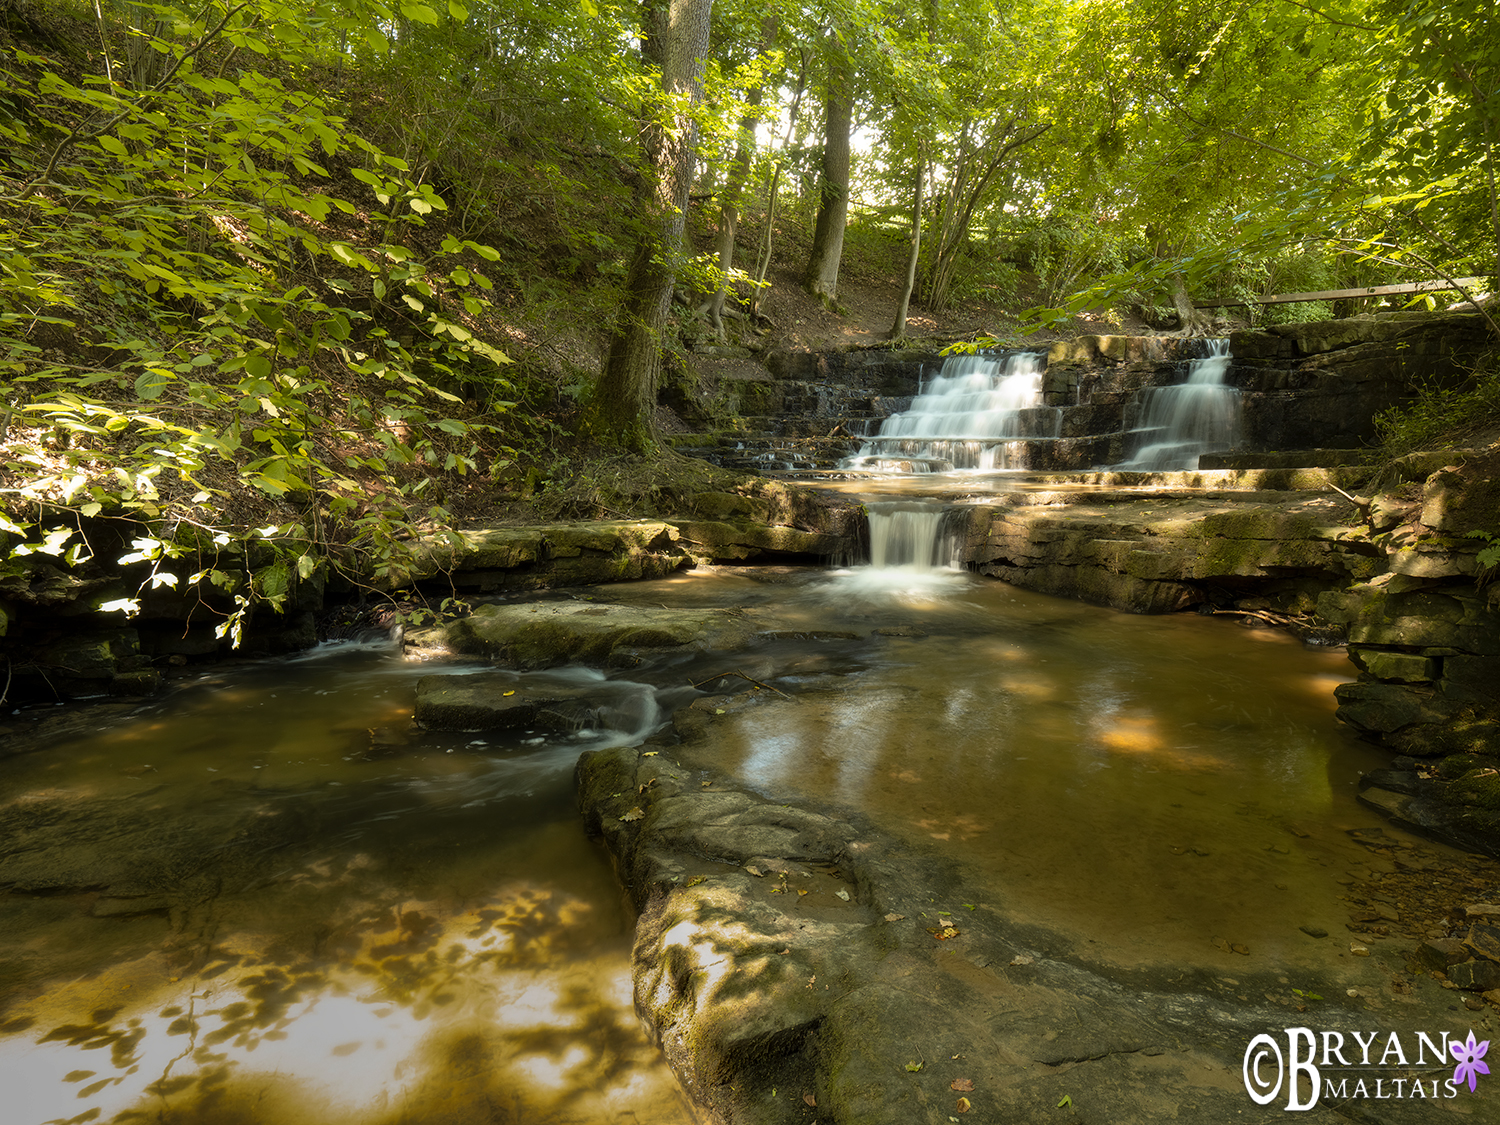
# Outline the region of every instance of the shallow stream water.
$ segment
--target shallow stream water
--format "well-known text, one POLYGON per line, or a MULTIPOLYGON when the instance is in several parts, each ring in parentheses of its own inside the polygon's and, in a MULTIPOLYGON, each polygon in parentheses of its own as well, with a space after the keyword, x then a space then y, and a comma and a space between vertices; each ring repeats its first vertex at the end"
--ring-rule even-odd
POLYGON ((628 964, 631 921, 604 853, 585 837, 572 798, 572 766, 585 746, 641 737, 712 674, 725 692, 766 685, 720 719, 714 764, 761 792, 855 808, 889 830, 972 869, 976 903, 1038 927, 1099 965, 1286 971, 1289 980, 1359 980, 1337 895, 1376 861, 1348 832, 1391 828, 1355 801, 1357 774, 1384 761, 1334 720, 1332 687, 1352 674, 1344 654, 1217 618, 1135 616, 1022 591, 954 570, 795 571, 711 570, 587 591, 593 601, 745 608, 773 638, 743 653, 667 655, 623 672, 554 672, 591 691, 615 730, 556 737, 427 734, 409 730, 415 679, 441 667, 408 664, 389 646, 329 647, 299 659, 217 670, 95 735, 0 761, 4 897, 0 899, 0 1074, 8 1122, 113 1121, 383 1125, 411 1121, 678 1122, 692 1115, 632 1013, 628 964))

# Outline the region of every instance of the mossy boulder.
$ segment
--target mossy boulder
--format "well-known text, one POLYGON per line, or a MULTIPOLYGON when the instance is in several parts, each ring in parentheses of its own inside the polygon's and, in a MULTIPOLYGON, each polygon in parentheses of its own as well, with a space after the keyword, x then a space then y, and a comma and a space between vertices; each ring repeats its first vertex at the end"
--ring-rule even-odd
POLYGON ((733 650, 744 647, 755 637, 755 627, 743 612, 717 609, 689 610, 619 605, 596 605, 575 601, 480 606, 471 617, 408 634, 407 641, 411 646, 488 657, 518 669, 543 668, 571 662, 621 666, 635 663, 635 650, 690 647, 697 649, 733 650))

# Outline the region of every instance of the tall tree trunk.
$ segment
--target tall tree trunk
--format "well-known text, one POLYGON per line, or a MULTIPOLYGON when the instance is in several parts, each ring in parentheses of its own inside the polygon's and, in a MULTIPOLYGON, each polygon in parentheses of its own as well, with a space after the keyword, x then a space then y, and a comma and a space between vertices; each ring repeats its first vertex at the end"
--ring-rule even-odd
POLYGON ((826 101, 825 136, 819 194, 819 207, 809 260, 804 275, 804 288, 829 304, 836 300, 838 275, 846 226, 849 184, 853 91, 852 67, 836 45, 831 55, 826 101))
MULTIPOLYGON (((668 314, 676 275, 675 260, 681 248, 694 163, 695 123, 689 110, 667 117, 662 110, 645 127, 646 166, 636 186, 636 201, 643 227, 626 281, 626 295, 613 332, 604 369, 593 393, 594 422, 602 434, 635 451, 647 451, 655 445, 654 413, 661 366, 661 338, 668 314)), ((701 81, 708 49, 711 0, 645 0, 642 12, 645 57, 660 67, 663 89, 668 96, 683 97, 694 107, 701 99, 701 81)))
POLYGON ((925 143, 919 139, 912 219, 911 246, 903 288, 898 301, 897 311, 891 333, 893 340, 905 336, 909 304, 915 285, 921 245, 922 225, 922 215, 926 174, 925 143))
MULTIPOLYGON (((752 319, 758 311, 765 281, 772 255, 775 217, 777 209, 781 164, 779 156, 775 161, 768 191, 765 212, 765 230, 759 247, 750 303, 750 311, 752 319)), ((780 144, 781 153, 795 134, 807 75, 808 53, 804 47, 800 52, 800 64, 798 80, 788 114, 787 130, 780 144)))

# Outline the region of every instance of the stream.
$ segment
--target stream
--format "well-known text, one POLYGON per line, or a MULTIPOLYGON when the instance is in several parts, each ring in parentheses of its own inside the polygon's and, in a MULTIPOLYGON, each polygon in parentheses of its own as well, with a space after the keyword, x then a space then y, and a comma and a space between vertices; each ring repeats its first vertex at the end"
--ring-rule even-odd
POLYGON ((1400 834, 1355 801, 1357 776, 1384 758, 1334 721, 1332 687, 1351 674, 1343 651, 1309 649, 1282 633, 1194 615, 1136 616, 1022 591, 954 569, 922 563, 841 570, 718 568, 564 594, 601 602, 744 607, 771 628, 745 653, 667 653, 628 670, 528 673, 589 691, 598 727, 559 736, 425 733, 409 729, 415 679, 439 668, 405 661, 392 644, 331 644, 292 660, 219 667, 86 737, 0 760, 5 825, 0 1073, 16 1125, 92 1121, 392 1123, 400 1121, 688 1122, 693 1114, 631 1009, 629 916, 605 853, 584 835, 572 798, 572 768, 582 748, 641 739, 697 693, 688 684, 741 693, 748 678, 771 689, 721 719, 717 767, 762 793, 857 809, 890 831, 972 869, 976 896, 1089 962, 1124 970, 1278 965, 1293 983, 1358 984, 1364 964, 1349 956, 1338 893, 1376 861, 1350 832, 1400 834))

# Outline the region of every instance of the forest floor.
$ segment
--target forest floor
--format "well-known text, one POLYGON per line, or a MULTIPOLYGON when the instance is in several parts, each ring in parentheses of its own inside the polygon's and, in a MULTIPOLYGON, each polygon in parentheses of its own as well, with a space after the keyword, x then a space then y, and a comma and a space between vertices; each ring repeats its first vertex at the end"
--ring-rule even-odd
MULTIPOLYGON (((902 278, 858 263, 842 272, 834 311, 801 288, 799 271, 790 263, 780 263, 769 273, 772 285, 762 300, 761 310, 771 323, 771 335, 763 342, 770 348, 821 350, 890 344, 902 278)), ((1138 318, 1102 314, 1077 318, 1061 330, 1023 334, 1018 332, 1020 302, 998 293, 991 297, 969 296, 956 300, 940 313, 913 303, 908 312, 905 340, 916 346, 988 337, 1009 338, 1018 343, 1041 343, 1068 336, 1092 333, 1152 334, 1155 330, 1138 318)))

